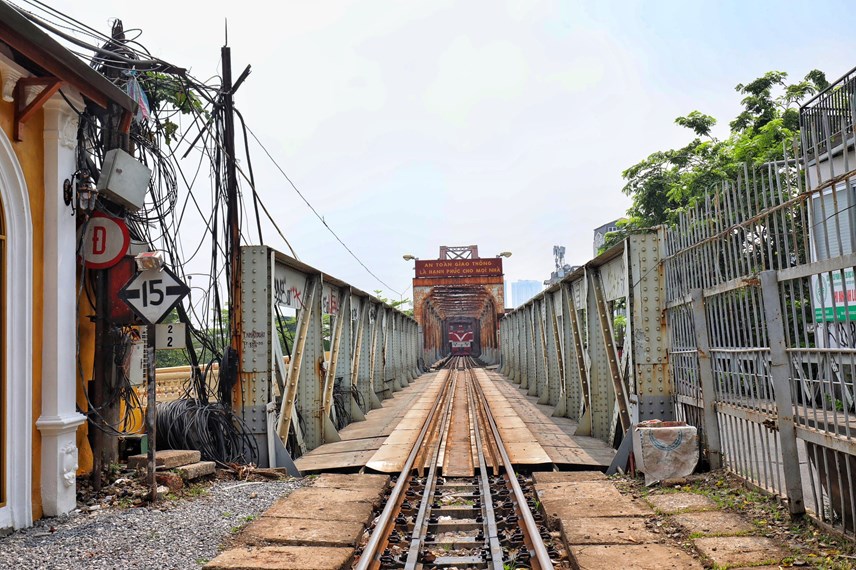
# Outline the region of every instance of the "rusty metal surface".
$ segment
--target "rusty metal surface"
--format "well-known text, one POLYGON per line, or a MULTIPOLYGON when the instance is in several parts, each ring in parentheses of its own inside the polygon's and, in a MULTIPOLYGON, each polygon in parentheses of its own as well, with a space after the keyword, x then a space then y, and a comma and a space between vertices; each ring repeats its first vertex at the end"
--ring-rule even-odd
POLYGON ((414 315, 422 330, 421 336, 423 360, 430 364, 449 354, 450 347, 447 335, 448 321, 455 319, 467 318, 478 321, 477 329, 480 340, 472 355, 481 358, 484 363, 497 362, 499 351, 498 322, 504 311, 504 286, 501 257, 479 258, 476 247, 451 248, 443 246, 438 260, 417 260, 413 282, 413 297, 414 315))

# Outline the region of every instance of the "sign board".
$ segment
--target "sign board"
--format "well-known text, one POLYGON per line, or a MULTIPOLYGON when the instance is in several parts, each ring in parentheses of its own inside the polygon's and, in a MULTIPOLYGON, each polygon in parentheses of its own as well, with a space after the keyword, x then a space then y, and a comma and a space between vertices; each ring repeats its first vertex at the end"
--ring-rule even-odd
POLYGON ((416 278, 475 277, 481 277, 486 276, 499 277, 503 275, 501 258, 486 258, 482 259, 456 259, 434 260, 415 260, 415 274, 416 278))
POLYGON ((166 323, 156 325, 155 346, 156 349, 181 349, 186 347, 186 323, 166 323))
POLYGON ((856 281, 853 268, 848 268, 841 272, 824 273, 812 277, 815 319, 816 322, 833 321, 851 321, 856 320, 856 281))
POLYGON ((159 270, 148 270, 137 273, 119 292, 119 297, 128 304, 143 321, 149 324, 159 323, 189 292, 189 288, 169 269, 165 268, 159 270))
MULTIPOLYGON (((834 190, 830 188, 817 195, 812 196, 810 237, 812 248, 812 261, 835 259, 841 256, 852 254, 856 248, 856 239, 853 235, 854 226, 853 211, 853 188, 849 192, 846 184, 839 184, 834 190)), ((853 268, 811 276, 815 322, 840 322, 856 320, 856 282, 853 268)))
POLYGON ((95 212, 86 224, 82 228, 84 233, 81 239, 81 258, 86 267, 93 269, 105 269, 111 267, 124 257, 128 250, 130 243, 130 237, 128 228, 123 219, 110 217, 100 212, 95 212))

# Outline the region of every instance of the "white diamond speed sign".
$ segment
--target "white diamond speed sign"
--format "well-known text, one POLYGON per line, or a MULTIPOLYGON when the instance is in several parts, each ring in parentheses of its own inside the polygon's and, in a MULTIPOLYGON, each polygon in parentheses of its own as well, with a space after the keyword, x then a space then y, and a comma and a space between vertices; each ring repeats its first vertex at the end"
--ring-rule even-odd
POLYGON ((170 269, 164 268, 160 270, 148 270, 137 273, 119 292, 119 297, 128 304, 141 319, 150 325, 158 323, 189 293, 189 289, 170 269))

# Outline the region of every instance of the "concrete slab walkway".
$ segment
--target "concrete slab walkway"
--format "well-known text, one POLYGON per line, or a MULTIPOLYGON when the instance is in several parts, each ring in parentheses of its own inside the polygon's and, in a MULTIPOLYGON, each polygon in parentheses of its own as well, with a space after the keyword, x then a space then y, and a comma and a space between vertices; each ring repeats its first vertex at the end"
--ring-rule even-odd
POLYGON ((379 506, 385 490, 389 483, 389 477, 385 475, 358 475, 324 474, 317 478, 311 486, 299 489, 275 503, 262 517, 245 528, 236 539, 236 545, 222 553, 204 567, 211 570, 337 570, 345 566, 353 556, 355 548, 374 509, 379 506))
POLYGON ((776 567, 792 554, 786 544, 763 535, 762 530, 737 513, 723 510, 712 499, 700 494, 670 489, 638 499, 620 493, 614 483, 599 472, 542 473, 533 473, 536 490, 543 508, 552 524, 560 526, 571 557, 580 570, 611 568, 634 570, 719 568, 730 569, 776 567))

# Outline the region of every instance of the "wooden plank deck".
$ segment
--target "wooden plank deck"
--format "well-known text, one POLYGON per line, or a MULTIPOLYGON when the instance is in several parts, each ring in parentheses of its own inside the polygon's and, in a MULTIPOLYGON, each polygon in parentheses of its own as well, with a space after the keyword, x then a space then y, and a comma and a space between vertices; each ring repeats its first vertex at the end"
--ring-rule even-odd
POLYGON ((304 474, 335 470, 358 471, 368 464, 385 443, 389 446, 398 445, 399 452, 406 446, 408 453, 415 436, 410 441, 407 432, 421 428, 421 422, 418 416, 426 417, 433 398, 442 383, 437 381, 448 372, 441 371, 422 375, 400 391, 394 393, 393 397, 383 401, 381 408, 369 411, 366 415, 366 420, 352 423, 339 432, 342 441, 323 445, 303 455, 295 461, 297 467, 304 474))
MULTIPOLYGON (((506 399, 511 411, 501 420, 518 428, 522 422, 533 436, 532 442, 537 442, 549 458, 549 462, 560 466, 577 467, 608 467, 614 455, 614 450, 605 443, 595 438, 575 435, 577 423, 569 418, 552 416, 553 407, 536 404, 537 398, 531 397, 519 389, 519 385, 511 383, 505 376, 495 371, 489 370, 480 372, 488 379, 481 385, 492 384, 506 399)), ((505 438, 500 426, 501 435, 505 438)), ((498 416, 496 422, 501 423, 498 416)), ((518 436, 509 435, 513 438, 518 436)))
MULTIPOLYGON (((396 473, 400 471, 449 372, 443 370, 423 375, 391 398, 383 401, 382 408, 370 411, 364 421, 352 423, 339 433, 343 441, 323 445, 297 459, 297 467, 306 474, 328 471, 357 471, 365 469, 381 473, 396 473)), ((610 464, 614 451, 602 441, 593 438, 574 435, 577 423, 567 418, 552 416, 553 407, 539 405, 501 374, 491 370, 477 369, 476 376, 488 400, 511 459, 517 465, 555 465, 572 468, 604 468, 610 464)), ((458 447, 470 436, 470 426, 461 425, 458 447)), ((463 471, 468 474, 471 460, 462 457, 463 471)), ((460 463, 456 457, 453 463, 460 463)))
POLYGON ((381 473, 398 473, 402 468, 427 418, 431 408, 449 374, 449 370, 441 370, 432 376, 415 399, 394 431, 380 447, 365 465, 366 469, 381 473))

